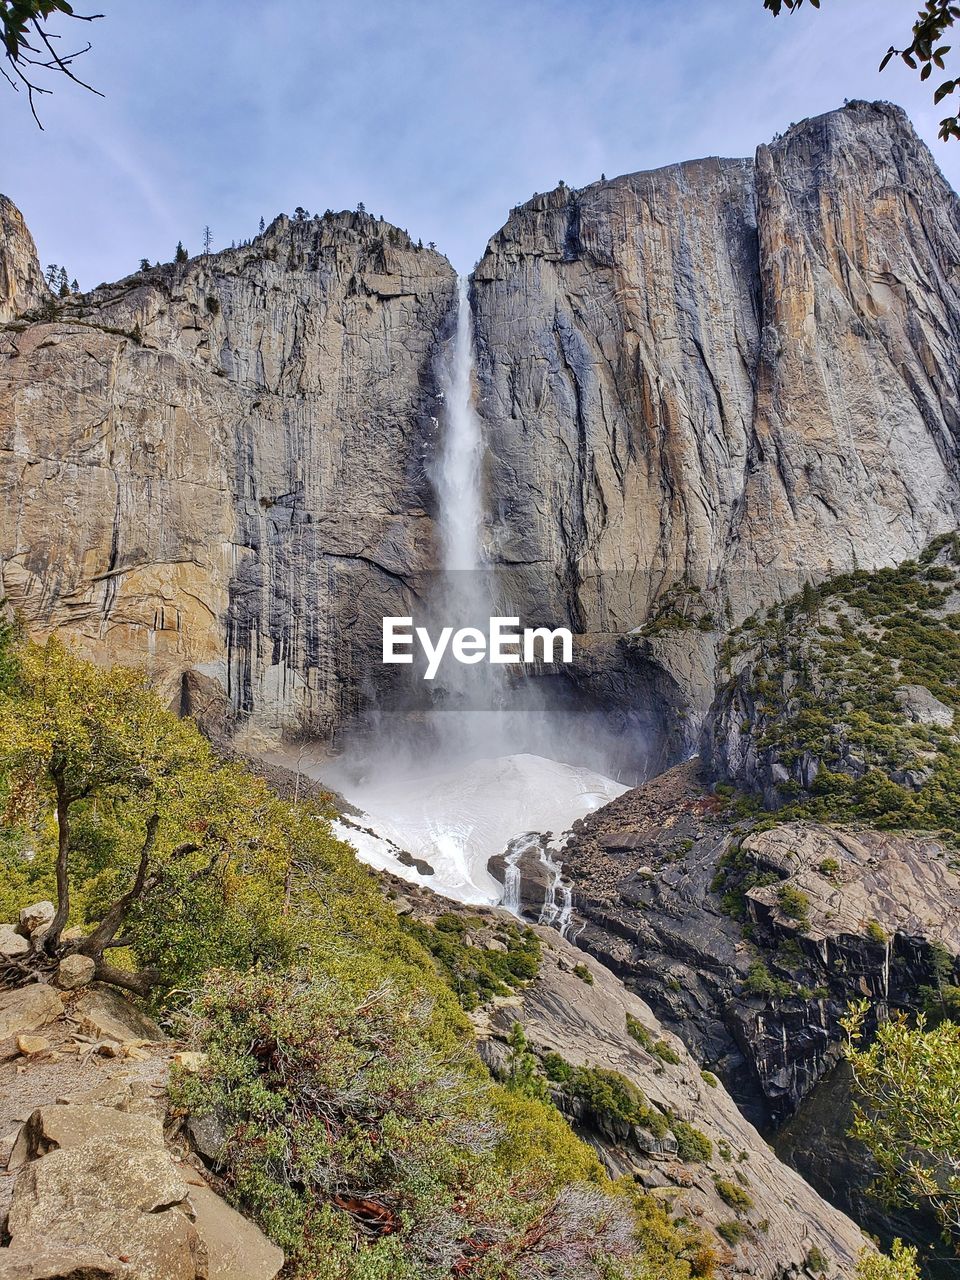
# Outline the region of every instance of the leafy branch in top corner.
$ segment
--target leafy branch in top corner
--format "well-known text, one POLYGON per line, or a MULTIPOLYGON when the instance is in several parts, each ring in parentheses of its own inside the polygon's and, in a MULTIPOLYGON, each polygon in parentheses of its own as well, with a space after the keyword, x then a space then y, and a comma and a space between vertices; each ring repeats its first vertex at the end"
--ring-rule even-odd
POLYGON ((0 35, 6 67, 0 61, 0 72, 14 91, 25 88, 32 115, 39 128, 43 128, 36 109, 36 97, 50 94, 54 91, 40 82, 45 72, 60 74, 98 96, 104 96, 91 85, 78 77, 72 69, 74 62, 93 47, 88 43, 67 53, 57 42, 61 39, 60 34, 52 29, 50 20, 60 16, 87 23, 100 19, 102 14, 79 15, 67 0, 0 0, 0 35))
MULTIPOLYGON (((898 57, 913 70, 919 69, 922 82, 928 80, 935 70, 945 71, 945 58, 952 46, 940 43, 960 16, 960 6, 945 0, 928 0, 919 10, 911 31, 912 41, 902 49, 891 45, 880 63, 881 72, 894 57, 898 57)), ((933 103, 938 104, 960 91, 960 78, 946 78, 936 87, 933 103)), ((960 114, 954 113, 941 120, 939 137, 945 141, 951 138, 960 138, 960 114)), ((793 13, 800 8, 805 0, 763 0, 765 8, 777 16, 785 9, 793 13)), ((820 0, 808 0, 813 8, 820 9, 820 0)))

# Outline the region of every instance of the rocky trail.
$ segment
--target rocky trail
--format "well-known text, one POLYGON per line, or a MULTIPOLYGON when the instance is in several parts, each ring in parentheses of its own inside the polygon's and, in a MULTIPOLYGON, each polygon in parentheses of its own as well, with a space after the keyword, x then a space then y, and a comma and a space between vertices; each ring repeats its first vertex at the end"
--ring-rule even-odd
POLYGON ((284 1255, 215 1191, 204 1166, 181 1133, 182 1119, 169 1115, 167 1084, 172 1064, 189 1070, 192 1055, 163 1035, 159 1027, 116 991, 96 983, 71 992, 36 983, 0 992, 0 1168, 0 1220, 5 1221, 4 1245, 0 1246, 0 1279, 18 1280, 272 1280, 282 1267, 284 1255))

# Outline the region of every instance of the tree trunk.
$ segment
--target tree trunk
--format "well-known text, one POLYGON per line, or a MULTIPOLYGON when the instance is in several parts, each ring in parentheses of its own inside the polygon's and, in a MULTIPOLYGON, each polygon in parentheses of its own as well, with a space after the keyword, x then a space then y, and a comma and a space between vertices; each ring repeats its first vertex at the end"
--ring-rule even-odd
POLYGON ((97 964, 94 977, 98 981, 122 988, 142 997, 149 995, 161 976, 155 968, 147 968, 135 973, 121 969, 101 960, 97 964))
POLYGON ((69 892, 69 849, 70 827, 69 816, 70 800, 62 773, 58 770, 52 776, 56 791, 56 811, 58 831, 58 850, 56 864, 57 907, 50 926, 39 945, 50 954, 54 954, 58 945, 60 936, 69 916, 70 903, 69 892))
POLYGON ((140 898, 147 884, 147 874, 161 816, 155 813, 148 819, 136 878, 130 889, 109 908, 94 931, 82 941, 77 950, 98 960, 106 946, 110 944, 124 921, 132 905, 140 898))

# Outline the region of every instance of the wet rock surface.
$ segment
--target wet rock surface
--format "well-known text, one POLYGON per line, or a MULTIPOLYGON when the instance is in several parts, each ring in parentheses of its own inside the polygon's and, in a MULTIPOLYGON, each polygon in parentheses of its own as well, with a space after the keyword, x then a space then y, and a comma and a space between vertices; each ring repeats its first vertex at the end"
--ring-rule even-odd
POLYGON ((412 582, 433 566, 432 492, 426 476, 437 433, 435 358, 450 321, 456 280, 447 260, 370 214, 345 213, 297 222, 282 216, 248 246, 145 271, 87 294, 37 305, 11 205, 3 203, 1 254, 17 256, 17 288, 0 291, 4 309, 18 314, 0 333, 0 490, 5 495, 0 530, 3 592, 38 632, 65 627, 97 660, 148 662, 176 704, 184 672, 215 679, 235 712, 272 731, 284 726, 328 733, 358 709, 362 681, 380 675, 380 617, 407 613, 412 582))

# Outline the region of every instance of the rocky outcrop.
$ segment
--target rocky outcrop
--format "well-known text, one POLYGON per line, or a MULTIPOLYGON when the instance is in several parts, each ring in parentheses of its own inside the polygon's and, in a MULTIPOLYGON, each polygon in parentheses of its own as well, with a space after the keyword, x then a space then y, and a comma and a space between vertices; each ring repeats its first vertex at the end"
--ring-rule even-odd
MULTIPOLYGON (((559 855, 574 907, 568 934, 652 1004, 659 1017, 682 1038, 701 1063, 721 1076, 745 1113, 765 1131, 783 1124, 836 1062, 842 1035, 839 1024, 850 1000, 868 996, 877 1010, 920 1007, 923 989, 951 981, 960 951, 960 879, 942 842, 926 837, 796 822, 753 833, 733 830, 737 820, 725 800, 705 793, 694 762, 671 771, 581 820, 559 855)), ((527 895, 533 904, 537 890, 533 881, 527 895)))
MULTIPOLYGON (((593 1146, 611 1175, 632 1177, 679 1221, 703 1227, 716 1253, 718 1278, 751 1275, 761 1280, 807 1280, 815 1274, 806 1268, 820 1250, 826 1274, 834 1280, 852 1280, 856 1258, 866 1242, 854 1223, 826 1203, 776 1155, 735 1104, 726 1088, 702 1066, 652 1009, 603 964, 549 927, 535 928, 542 951, 534 978, 512 984, 512 992, 491 999, 471 1013, 481 1055, 495 1077, 543 1071, 552 1054, 571 1066, 619 1076, 651 1109, 656 1129, 630 1124, 597 1104, 566 1096, 551 1084, 552 1096, 581 1137, 593 1146), (749 1200, 731 1206, 732 1183, 745 1191, 749 1200), (518 1043, 516 1023, 524 1034, 518 1043)), ((515 917, 502 910, 455 903, 393 876, 382 877, 394 909, 426 925, 458 914, 468 927, 463 936, 469 946, 503 953, 504 926, 515 930, 515 917)))
MULTIPOLYGON (((661 1025, 680 1037, 699 1065, 720 1077, 741 1111, 765 1134, 785 1133, 778 1151, 822 1193, 888 1244, 895 1235, 935 1245, 936 1226, 908 1210, 891 1209, 867 1194, 875 1173, 868 1154, 846 1137, 851 1105, 840 1062, 843 1033, 840 1023, 852 1000, 868 999, 873 1019, 895 1009, 939 1009, 960 981, 960 881, 953 848, 929 836, 799 822, 752 830, 729 798, 708 792, 694 760, 626 793, 576 823, 566 846, 553 853, 571 900, 566 935, 651 1005, 661 1025)), ((529 841, 527 855, 517 860, 519 901, 532 919, 540 918, 544 881, 535 842, 529 841)))
POLYGON ((8 198, 0 194, 0 323, 10 321, 25 311, 43 306, 52 299, 38 261, 36 247, 20 212, 8 198))
MULTIPOLYGON (((846 109, 803 122, 747 160, 703 160, 540 195, 518 208, 491 241, 474 277, 481 410, 491 441, 492 549, 523 581, 533 611, 588 633, 623 633, 644 625, 659 598, 678 583, 705 591, 715 627, 834 569, 890 563, 917 552, 935 533, 955 527, 960 503, 957 456, 960 224, 959 204, 900 109, 884 104, 851 103, 846 109)), ((678 705, 695 718, 702 715, 714 682, 700 627, 685 626, 675 635, 675 652, 658 655, 677 682, 678 705)))
POLYGON ((705 721, 700 743, 707 770, 716 781, 729 782, 770 809, 819 797, 823 810, 884 817, 885 825, 950 829, 950 813, 936 797, 955 788, 951 759, 958 739, 954 729, 960 649, 954 624, 960 597, 960 538, 955 532, 933 541, 918 558, 884 570, 837 576, 743 622, 726 639, 720 666, 722 682, 705 721))
MULTIPOLYGON (((364 686, 380 673, 380 617, 405 612, 417 574, 433 566, 432 491, 425 477, 437 432, 436 355, 454 303, 455 275, 444 257, 414 245, 402 231, 361 212, 298 221, 281 217, 248 246, 149 271, 31 311, 37 300, 25 285, 13 291, 16 319, 0 330, 0 553, 3 594, 40 634, 58 628, 78 636, 85 652, 101 660, 148 663, 178 705, 185 671, 215 678, 237 711, 268 729, 303 727, 327 736, 357 710, 364 686)), ((25 280, 24 241, 13 235, 6 250, 25 280)))
MULTIPOLYGON (((22 1056, 10 1063, 0 1052, 0 1137, 9 1176, 0 1181, 0 1217, 5 1223, 6 1247, 0 1247, 0 1280, 96 1280, 119 1276, 131 1280, 273 1280, 285 1262, 282 1251, 217 1195, 201 1174, 202 1167, 183 1145, 168 1144, 166 1084, 173 1046, 161 1040, 155 1024, 117 993, 95 986, 79 995, 61 995, 36 983, 0 996, 6 1012, 19 1008, 17 1025, 41 1023, 45 1034, 35 1056, 23 1047, 26 1036, 17 1037, 22 1056), (8 1133, 8 1121, 25 1117, 22 1123, 8 1133)), ((172 1060, 189 1070, 188 1054, 173 1055, 172 1060)))
MULTIPOLYGON (((7 1221, 10 1250, 0 1250, 0 1275, 7 1266, 15 1276, 19 1265, 38 1246, 98 1255, 112 1268, 103 1274, 146 1280, 272 1280, 283 1265, 283 1253, 268 1243, 258 1230, 228 1207, 191 1171, 178 1166, 165 1147, 162 1124, 155 1116, 128 1112, 109 1105, 73 1103, 39 1109, 29 1119, 14 1150, 10 1166, 19 1169, 7 1221)), ((33 1278, 42 1273, 35 1270, 22 1273, 33 1278)))
POLYGON ((7 1043, 22 1034, 39 1030, 60 1016, 64 1010, 60 994, 47 984, 37 983, 31 985, 0 992, 0 1055, 9 1047, 7 1043))

